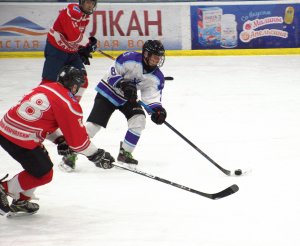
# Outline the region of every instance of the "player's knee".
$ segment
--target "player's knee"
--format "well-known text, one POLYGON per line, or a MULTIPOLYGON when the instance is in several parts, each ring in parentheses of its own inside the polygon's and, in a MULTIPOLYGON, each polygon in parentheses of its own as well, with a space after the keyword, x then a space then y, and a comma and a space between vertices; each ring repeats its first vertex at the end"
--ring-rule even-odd
POLYGON ((139 114, 132 116, 128 121, 128 128, 134 130, 136 132, 140 132, 145 129, 146 123, 146 119, 145 115, 141 114, 139 114))
POLYGON ((48 183, 52 181, 53 175, 53 169, 51 169, 51 170, 42 176, 40 177, 41 185, 47 184, 48 183))

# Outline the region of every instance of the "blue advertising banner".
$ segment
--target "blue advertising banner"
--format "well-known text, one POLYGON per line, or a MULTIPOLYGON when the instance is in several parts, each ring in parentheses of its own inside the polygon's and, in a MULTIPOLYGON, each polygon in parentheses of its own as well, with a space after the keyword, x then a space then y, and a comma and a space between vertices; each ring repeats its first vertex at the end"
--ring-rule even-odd
POLYGON ((265 5, 232 5, 210 6, 191 6, 191 16, 192 50, 203 49, 223 49, 276 48, 293 48, 300 47, 300 4, 267 4, 265 5))

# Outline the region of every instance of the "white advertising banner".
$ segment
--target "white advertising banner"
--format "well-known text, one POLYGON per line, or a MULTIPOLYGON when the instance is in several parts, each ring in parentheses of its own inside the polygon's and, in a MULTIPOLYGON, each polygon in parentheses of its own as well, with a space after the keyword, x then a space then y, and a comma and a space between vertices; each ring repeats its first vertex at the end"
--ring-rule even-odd
MULTIPOLYGON (((91 17, 90 23, 86 32, 87 36, 95 36, 99 41, 99 48, 103 50, 139 50, 147 39, 160 39, 168 50, 179 50, 188 48, 184 43, 184 39, 190 36, 190 29, 189 6, 185 6, 181 4, 176 5, 160 4, 142 4, 99 4, 97 9, 91 17)), ((67 4, 51 3, 40 4, 32 3, 0 3, 0 51, 43 51, 45 44, 48 30, 52 25, 58 15, 60 9, 64 8, 67 4)))

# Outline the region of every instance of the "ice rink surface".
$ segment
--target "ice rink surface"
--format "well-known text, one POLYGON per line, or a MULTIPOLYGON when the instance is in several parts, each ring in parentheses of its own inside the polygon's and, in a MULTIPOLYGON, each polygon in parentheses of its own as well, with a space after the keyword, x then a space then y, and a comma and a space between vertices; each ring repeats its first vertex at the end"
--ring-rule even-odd
MULTIPOLYGON (((229 197, 214 201, 154 180, 120 169, 103 170, 97 168, 83 156, 78 157, 76 172, 63 174, 57 167, 60 159, 53 144, 46 140, 45 144, 55 164, 53 181, 37 189, 36 194, 39 198, 40 211, 32 216, 9 219, 5 217, 0 217, 0 246, 7 246, 97 246, 242 246, 299 246, 300 194, 300 56, 253 56, 227 57, 168 57, 162 70, 166 76, 173 76, 175 81, 167 81, 163 95, 163 104, 168 113, 167 121, 220 165, 229 170, 252 168, 252 174, 240 177, 227 177, 165 125, 157 126, 147 116, 147 126, 134 153, 139 162, 138 169, 204 192, 216 192, 236 183, 241 189, 229 197)), ((0 59, 0 117, 26 93, 39 84, 44 59, 0 59)), ((121 113, 116 112, 111 119, 107 129, 102 129, 93 140, 95 144, 117 156, 119 145, 126 132, 127 124, 121 113)), ((112 61, 107 58, 92 59, 88 70, 90 85, 81 102, 85 118, 89 115, 95 94, 94 88, 112 61)), ((0 148, 0 177, 9 172, 10 177, 23 169, 0 148)))

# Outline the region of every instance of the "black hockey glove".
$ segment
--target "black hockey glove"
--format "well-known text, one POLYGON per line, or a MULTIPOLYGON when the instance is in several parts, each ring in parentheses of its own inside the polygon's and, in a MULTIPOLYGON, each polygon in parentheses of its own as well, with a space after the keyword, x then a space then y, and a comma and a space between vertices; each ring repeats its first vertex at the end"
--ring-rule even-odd
POLYGON ((124 97, 130 102, 135 102, 137 99, 137 89, 135 83, 132 82, 132 81, 125 79, 124 79, 119 82, 120 87, 124 94, 124 97))
POLYGON ((112 163, 116 160, 109 154, 111 153, 106 152, 102 149, 98 149, 93 155, 86 157, 98 167, 105 169, 110 169, 113 167, 112 163))
POLYGON ((94 37, 90 37, 89 40, 89 42, 85 47, 83 46, 79 48, 78 53, 81 59, 83 64, 87 65, 91 65, 90 64, 89 58, 92 58, 92 54, 91 53, 95 52, 95 51, 97 48, 97 39, 94 37))
POLYGON ((61 136, 57 138, 54 142, 56 145, 57 143, 57 151, 59 155, 63 155, 64 156, 69 155, 75 152, 68 146, 68 145, 65 140, 64 136, 61 136))
POLYGON ((94 37, 89 37, 89 45, 88 43, 87 48, 90 53, 94 53, 96 51, 97 47, 97 39, 94 37))
POLYGON ((157 124, 160 125, 164 123, 167 116, 167 114, 166 110, 162 107, 158 107, 153 109, 154 113, 152 113, 151 118, 152 121, 157 124))
POLYGON ((85 49, 86 48, 82 47, 80 49, 79 47, 78 53, 81 59, 82 63, 86 65, 90 65, 89 57, 90 58, 92 58, 92 55, 90 53, 86 53, 85 49))

